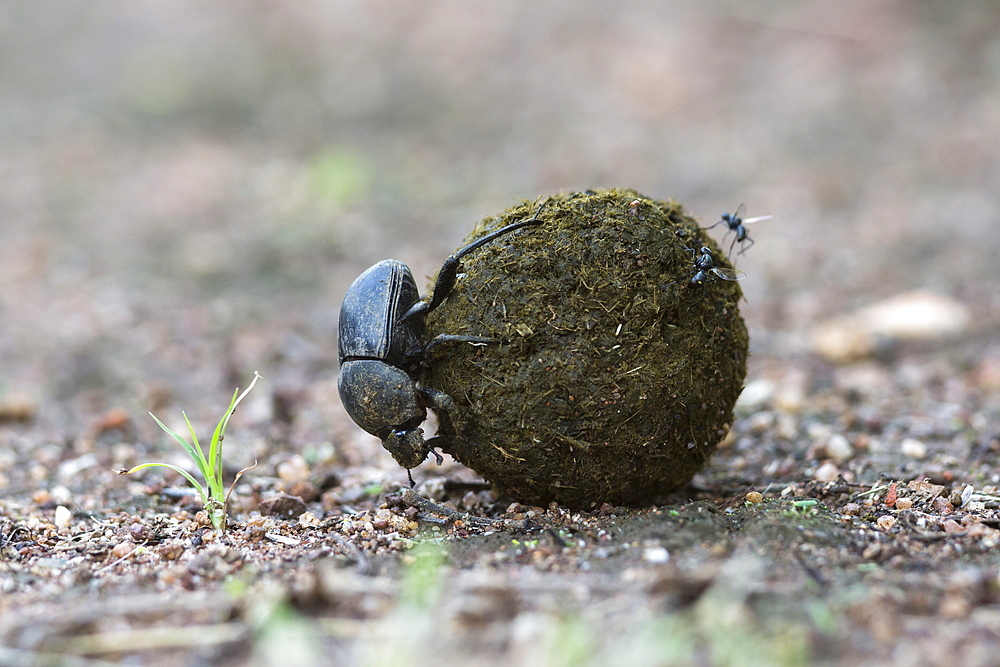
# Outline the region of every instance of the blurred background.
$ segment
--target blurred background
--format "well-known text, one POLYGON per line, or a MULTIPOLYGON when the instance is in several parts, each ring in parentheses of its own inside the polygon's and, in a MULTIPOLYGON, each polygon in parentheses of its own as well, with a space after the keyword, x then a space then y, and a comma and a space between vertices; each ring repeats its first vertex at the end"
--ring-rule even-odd
POLYGON ((943 3, 930 1, 612 2, 597 0, 466 2, 456 0, 232 2, 78 0, 7 3, 0 9, 0 396, 34 405, 41 423, 64 433, 116 406, 136 415, 167 405, 206 420, 217 418, 229 391, 259 370, 270 386, 250 414, 269 419, 305 393, 300 440, 313 442, 358 432, 336 408, 336 321, 342 293, 359 272, 382 257, 404 260, 419 278, 432 273, 478 219, 538 195, 597 187, 632 187, 655 199, 677 199, 706 226, 744 202, 749 215, 774 215, 749 229, 757 244, 736 263, 743 272, 755 365, 805 352, 809 328, 828 317, 916 288, 930 289, 971 309, 974 331, 991 335, 1000 314, 1000 197, 1000 6, 989 0, 943 3))

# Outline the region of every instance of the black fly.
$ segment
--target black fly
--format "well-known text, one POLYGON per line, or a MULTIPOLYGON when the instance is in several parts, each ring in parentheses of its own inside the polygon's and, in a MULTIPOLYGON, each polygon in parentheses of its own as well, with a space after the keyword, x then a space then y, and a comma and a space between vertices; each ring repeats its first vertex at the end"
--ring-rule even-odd
POLYGON ((714 258, 709 247, 702 247, 697 255, 692 248, 685 248, 686 252, 691 252, 694 258, 694 266, 696 270, 689 282, 689 286, 694 287, 699 286, 703 287, 714 279, 719 279, 731 281, 736 281, 744 278, 745 274, 723 267, 716 266, 714 258))
MULTIPOLYGON (((698 252, 691 248, 684 248, 685 251, 692 254, 694 271, 687 283, 689 288, 701 287, 704 296, 706 285, 715 280, 737 281, 747 277, 744 273, 716 265, 711 249, 707 247, 701 247, 698 252)), ((680 281, 673 281, 663 286, 667 287, 680 281)))
POLYGON ((757 222, 771 219, 774 216, 768 215, 749 218, 744 218, 746 208, 744 204, 740 204, 735 213, 731 214, 727 212, 722 214, 719 221, 710 226, 705 229, 710 230, 721 224, 725 224, 730 232, 734 232, 735 236, 729 250, 730 256, 736 242, 741 242, 741 249, 738 254, 743 255, 748 249, 754 245, 754 240, 748 236, 748 232, 745 225, 751 224, 757 222))

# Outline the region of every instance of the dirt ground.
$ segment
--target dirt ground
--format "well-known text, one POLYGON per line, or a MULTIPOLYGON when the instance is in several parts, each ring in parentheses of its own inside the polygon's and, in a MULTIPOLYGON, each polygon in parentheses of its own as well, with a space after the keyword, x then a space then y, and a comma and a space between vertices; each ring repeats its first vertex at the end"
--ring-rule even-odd
POLYGON ((606 3, 595 1, 239 3, 211 5, 187 1, 98 2, 10 3, 0 14, 0 665, 338 664, 598 665, 995 664, 1000 645, 1000 263, 1000 10, 994 2, 606 3), (739 259, 751 345, 748 379, 731 433, 688 489, 647 508, 530 506, 492 495, 472 472, 450 461, 415 469, 415 494, 387 452, 349 420, 337 397, 336 327, 340 301, 351 280, 374 261, 393 256, 428 277, 478 219, 538 195, 594 187, 630 187, 658 199, 675 198, 706 225, 744 201, 751 215, 774 214, 750 229, 755 245, 739 259), (256 370, 264 377, 234 416, 225 440, 227 479, 256 462, 234 487, 227 533, 210 530, 182 477, 157 468, 122 478, 113 471, 151 460, 191 466, 147 412, 180 429, 184 410, 206 439, 236 387, 246 387, 256 370))

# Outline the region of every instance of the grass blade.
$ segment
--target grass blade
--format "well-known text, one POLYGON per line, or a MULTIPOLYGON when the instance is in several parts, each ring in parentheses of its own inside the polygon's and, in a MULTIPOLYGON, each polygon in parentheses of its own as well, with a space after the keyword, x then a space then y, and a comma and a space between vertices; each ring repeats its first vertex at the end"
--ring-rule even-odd
POLYGON ((221 497, 222 491, 221 464, 222 448, 222 443, 227 426, 238 405, 253 388, 261 376, 255 370, 253 379, 247 388, 240 394, 238 388, 235 390, 229 407, 217 425, 210 445, 209 460, 219 468, 218 483, 218 492, 221 497))
MULTIPOLYGON (((181 445, 184 450, 195 463, 204 477, 206 474, 206 463, 199 447, 190 443, 182 436, 168 427, 154 415, 150 412, 150 416, 154 419, 161 429, 174 438, 181 445)), ((184 419, 187 421, 186 414, 184 419)), ((190 422, 188 424, 190 428, 190 422)))
POLYGON ((161 462, 149 462, 135 466, 127 471, 121 471, 117 474, 128 475, 143 469, 153 467, 162 467, 170 469, 178 473, 187 479, 199 494, 204 502, 208 503, 208 496, 203 486, 189 473, 185 470, 175 465, 161 462))
POLYGON ((213 486, 213 491, 217 490, 221 493, 222 483, 221 475, 222 443, 226 426, 228 422, 229 417, 235 409, 239 389, 237 388, 234 392, 228 409, 218 423, 211 439, 209 451, 209 468, 218 472, 217 478, 213 478, 217 483, 218 489, 213 486))
POLYGON ((168 427, 151 412, 149 414, 163 431, 175 439, 195 463, 204 480, 205 484, 200 483, 194 476, 176 465, 159 462, 144 463, 127 470, 122 469, 116 472, 126 475, 150 467, 159 466, 173 470, 187 479, 201 497, 208 517, 217 531, 224 532, 227 524, 226 505, 236 483, 244 472, 256 466, 255 464, 238 472, 227 494, 223 482, 222 443, 229 420, 237 407, 261 377, 255 370, 253 379, 247 388, 240 394, 238 387, 234 392, 228 408, 218 423, 212 436, 207 459, 195 431, 186 413, 181 412, 191 437, 191 441, 168 427))
POLYGON ((203 474, 206 469, 209 462, 205 457, 195 430, 186 414, 186 412, 182 411, 182 415, 188 428, 189 432, 191 436, 194 448, 197 452, 198 458, 203 464, 203 474))

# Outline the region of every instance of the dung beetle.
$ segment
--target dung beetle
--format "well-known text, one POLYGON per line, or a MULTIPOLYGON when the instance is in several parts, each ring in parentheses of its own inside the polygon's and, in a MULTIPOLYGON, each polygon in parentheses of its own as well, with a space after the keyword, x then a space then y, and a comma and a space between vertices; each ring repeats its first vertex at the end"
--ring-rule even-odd
POLYGON ((429 299, 421 300, 411 270, 403 263, 393 259, 381 260, 358 276, 346 292, 340 312, 338 345, 340 370, 338 388, 343 405, 358 426, 381 439, 383 446, 408 473, 411 487, 414 481, 408 471, 421 464, 430 452, 441 462, 441 456, 432 448, 444 441, 441 435, 424 440, 421 426, 429 407, 441 418, 448 418, 455 405, 449 396, 430 387, 418 386, 419 377, 431 351, 441 344, 461 342, 485 344, 497 341, 489 338, 442 334, 425 343, 425 318, 447 298, 456 283, 462 257, 499 237, 542 220, 532 217, 503 227, 483 236, 449 256, 440 269, 429 299))

